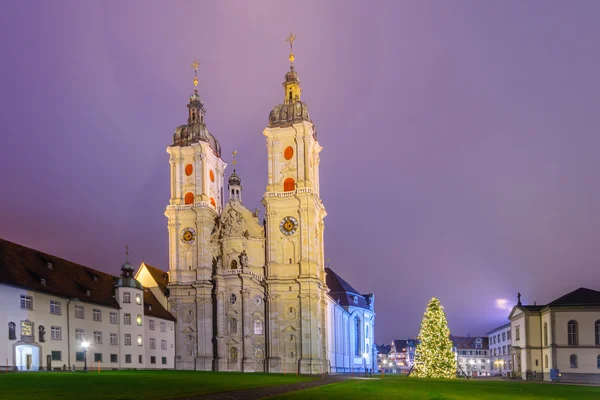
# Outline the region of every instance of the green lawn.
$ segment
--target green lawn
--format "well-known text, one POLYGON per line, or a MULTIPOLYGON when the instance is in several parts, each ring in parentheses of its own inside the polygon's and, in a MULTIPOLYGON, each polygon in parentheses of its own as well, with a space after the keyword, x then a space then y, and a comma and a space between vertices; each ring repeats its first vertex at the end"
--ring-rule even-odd
POLYGON ((387 376, 383 379, 348 380, 340 383, 327 385, 271 398, 296 400, 305 399, 369 399, 384 400, 388 399, 401 400, 407 399, 414 400, 456 400, 460 399, 491 400, 498 400, 502 399, 519 400, 542 399, 547 400, 600 399, 600 387, 572 386, 558 384, 530 383, 520 381, 472 380, 459 379, 453 380, 442 380, 411 378, 387 376))
POLYGON ((0 373, 0 400, 15 400, 34 399, 38 400, 79 399, 83 400, 116 399, 143 399, 148 400, 172 398, 188 395, 213 393, 222 391, 291 383, 313 379, 315 378, 291 375, 265 374, 176 371, 104 371, 83 373, 57 372, 0 373))

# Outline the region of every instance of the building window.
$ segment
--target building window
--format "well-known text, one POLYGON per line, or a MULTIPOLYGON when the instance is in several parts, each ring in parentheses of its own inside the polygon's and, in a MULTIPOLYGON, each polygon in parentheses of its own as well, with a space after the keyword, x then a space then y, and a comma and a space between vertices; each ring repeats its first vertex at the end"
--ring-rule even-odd
POLYGON ((165 365, 167 364, 167 357, 162 357, 162 364, 165 365))
POLYGON ((141 326, 142 324, 142 317, 139 313, 136 318, 136 322, 138 326, 141 326))
POLYGON ((141 305, 141 296, 140 294, 136 294, 136 303, 139 305, 141 305))
POLYGON ((156 358, 155 356, 151 356, 150 359, 150 363, 152 364, 156 364, 156 358))
POLYGON ((61 315, 61 303, 58 301, 51 300, 50 303, 50 313, 56 315, 61 315))
POLYGON ((33 306, 33 297, 29 295, 22 295, 20 296, 20 300, 21 308, 23 309, 32 310, 33 306))
POLYGON ((102 362, 102 353, 94 353, 94 362, 102 362))
POLYGON ((286 178, 284 182, 284 192, 294 191, 295 189, 295 182, 293 178, 286 178))
POLYGON ((101 321, 101 310, 97 309, 93 309, 93 320, 96 321, 101 321))
POLYGON ((365 337, 368 338, 369 338, 369 326, 367 325, 365 325, 365 337))
POLYGON ((194 204, 194 194, 190 192, 188 192, 187 194, 186 192, 184 199, 184 203, 187 205, 194 204))
POLYGON ((79 362, 83 362, 84 360, 84 353, 82 352, 76 352, 76 361, 79 362))
POLYGON ((503 332, 502 335, 502 341, 505 341, 506 339, 506 332, 503 332))
POLYGON ((55 326, 51 326, 51 340, 61 340, 62 335, 61 334, 61 327, 55 326))
POLYGON ((78 342, 83 342, 84 332, 84 330, 82 329, 75 329, 75 340, 78 342))
POLYGON ((355 335, 355 356, 360 356, 360 347, 361 349, 360 342, 360 319, 357 317, 355 317, 354 325, 355 335))
POLYGON ((263 321, 259 319, 258 319, 254 321, 254 334, 255 334, 259 335, 263 333, 263 321))
POLYGON ((597 358, 597 368, 599 368, 600 370, 600 355, 598 355, 597 358))
POLYGON ((235 303, 237 299, 236 295, 232 293, 229 298, 230 304, 235 304, 235 303))
POLYGON ((156 349, 156 340, 154 338, 150 338, 150 349, 156 349))
POLYGON ((113 363, 117 363, 118 361, 118 355, 116 354, 111 354, 110 357, 110 362, 113 363))
POLYGON ((138 335, 137 340, 137 342, 138 346, 142 346, 143 342, 142 337, 142 335, 138 335))
POLYGON ((126 354, 125 357, 125 363, 129 363, 130 364, 132 359, 131 354, 126 354))
POLYGON ((84 318, 84 306, 82 305, 75 305, 75 318, 85 319, 84 318))
POLYGON ((577 345, 578 343, 578 326, 577 321, 571 319, 568 323, 568 345, 577 345))
POLYGON ((131 334, 125 334, 124 338, 125 340, 125 346, 131 346, 131 334))
POLYGON ((130 303, 131 301, 131 296, 130 292, 124 292, 123 295, 123 303, 130 303))
POLYGON ((141 364, 143 363, 143 357, 144 356, 140 355, 138 357, 138 363, 141 364))
POLYGON ((110 336, 110 344, 113 345, 117 345, 118 343, 118 335, 115 333, 111 333, 110 336))
POLYGON ((544 346, 548 346, 548 326, 547 322, 544 322, 543 328, 544 346))
POLYGON ((110 312, 109 317, 111 325, 112 324, 117 324, 118 322, 118 317, 116 312, 110 312))
POLYGON ((129 313, 125 313, 124 316, 124 324, 127 325, 131 325, 131 314, 129 313))
POLYGON ((161 332, 166 332, 166 323, 164 322, 160 322, 160 328, 161 332))
POLYGON ((155 321, 151 319, 149 321, 149 330, 150 330, 154 331, 155 329, 155 321))
POLYGON ((51 351, 51 357, 52 361, 58 361, 62 360, 61 353, 61 351, 51 351))
POLYGON ((577 355, 573 354, 571 354, 570 357, 570 368, 578 368, 578 364, 577 355))
POLYGON ((511 331, 507 331, 507 340, 511 340, 511 335, 512 337, 511 331))
POLYGON ((548 368, 548 355, 545 355, 544 361, 545 367, 546 368, 548 368))
POLYGON ((230 318, 229 321, 229 333, 232 334, 236 334, 237 332, 237 319, 233 318, 230 318))
POLYGON ((517 341, 520 340, 520 328, 521 327, 517 326, 515 328, 515 336, 517 341))
POLYGON ((102 332, 98 331, 94 331, 94 343, 97 344, 102 344, 102 332))
POLYGON ((600 345, 600 320, 597 320, 595 323, 595 343, 596 345, 600 345))
POLYGON ((167 350, 167 341, 165 340, 161 340, 161 349, 163 350, 167 350))

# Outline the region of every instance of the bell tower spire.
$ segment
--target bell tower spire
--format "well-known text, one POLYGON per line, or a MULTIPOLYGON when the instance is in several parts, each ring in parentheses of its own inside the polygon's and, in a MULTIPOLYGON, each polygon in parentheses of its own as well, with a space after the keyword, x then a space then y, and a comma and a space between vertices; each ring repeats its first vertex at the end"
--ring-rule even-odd
POLYGON ((297 73, 294 69, 294 63, 295 57, 293 53, 293 43, 296 39, 296 35, 291 32, 286 40, 289 44, 290 48, 289 61, 290 59, 290 71, 286 74, 285 81, 283 84, 284 88, 284 104, 292 104, 300 100, 301 89, 300 84, 297 73))
POLYGON ((193 83, 195 88, 194 93, 190 96, 190 100, 188 106, 189 113, 188 120, 188 124, 194 124, 199 122, 204 124, 205 115, 206 111, 198 93, 198 83, 197 72, 200 64, 196 59, 191 65, 194 70, 194 76, 193 83))

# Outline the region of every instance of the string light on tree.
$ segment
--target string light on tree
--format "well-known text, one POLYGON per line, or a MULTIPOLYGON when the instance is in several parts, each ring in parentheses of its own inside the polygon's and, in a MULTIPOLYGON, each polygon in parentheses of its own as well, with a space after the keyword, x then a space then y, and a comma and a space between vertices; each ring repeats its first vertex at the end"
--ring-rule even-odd
POLYGON ((453 345, 450 339, 450 333, 447 322, 446 316, 440 302, 437 298, 432 298, 429 302, 422 320, 421 329, 418 337, 419 341, 415 353, 415 361, 412 376, 430 378, 455 378, 457 365, 455 356, 452 350, 453 345))

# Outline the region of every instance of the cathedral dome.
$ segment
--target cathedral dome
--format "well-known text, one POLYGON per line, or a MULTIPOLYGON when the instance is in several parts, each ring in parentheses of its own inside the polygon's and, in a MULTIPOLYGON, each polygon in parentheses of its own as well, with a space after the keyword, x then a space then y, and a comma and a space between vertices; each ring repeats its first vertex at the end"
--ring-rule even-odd
POLYGON ((143 288, 140 282, 133 277, 134 269, 132 265, 126 262, 122 265, 121 270, 122 272, 120 277, 117 279, 116 284, 117 287, 125 287, 136 288, 142 290, 143 288))
POLYGON ((201 141, 208 143, 212 150, 214 150, 220 157, 221 151, 220 144, 211 133, 209 133, 204 123, 199 121, 197 122, 177 127, 173 136, 173 146, 186 146, 201 141))
POLYGON ((299 101, 297 101, 291 104, 279 104, 273 108, 269 116, 269 127, 278 127, 289 126, 295 123, 305 121, 312 122, 309 115, 306 103, 299 101))

